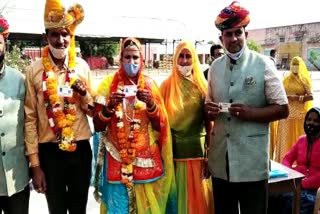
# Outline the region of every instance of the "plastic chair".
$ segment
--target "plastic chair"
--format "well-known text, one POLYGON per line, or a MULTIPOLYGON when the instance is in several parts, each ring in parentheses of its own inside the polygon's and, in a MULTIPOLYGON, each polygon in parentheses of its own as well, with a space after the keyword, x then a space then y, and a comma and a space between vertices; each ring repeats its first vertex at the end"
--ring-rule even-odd
POLYGON ((319 213, 320 209, 320 189, 319 187, 317 191, 316 198, 314 207, 314 211, 313 214, 319 214, 320 212, 319 213))

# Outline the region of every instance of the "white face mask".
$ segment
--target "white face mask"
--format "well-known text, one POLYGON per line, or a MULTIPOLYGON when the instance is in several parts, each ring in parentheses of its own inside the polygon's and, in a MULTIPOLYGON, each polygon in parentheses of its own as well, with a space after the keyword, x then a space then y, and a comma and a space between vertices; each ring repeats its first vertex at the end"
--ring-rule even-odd
POLYGON ((192 65, 188 66, 184 66, 178 65, 178 69, 182 76, 183 75, 185 77, 187 77, 191 75, 192 70, 193 66, 192 65))
POLYGON ((238 60, 242 55, 246 47, 246 45, 243 45, 242 49, 238 52, 236 53, 230 53, 226 48, 225 50, 226 54, 232 59, 234 60, 238 60))
POLYGON ((54 57, 54 58, 59 59, 63 59, 68 53, 69 47, 61 49, 54 48, 51 44, 49 44, 49 48, 51 53, 54 57))
POLYGON ((292 73, 296 74, 300 73, 298 72, 299 70, 299 66, 297 65, 293 65, 291 68, 292 73))

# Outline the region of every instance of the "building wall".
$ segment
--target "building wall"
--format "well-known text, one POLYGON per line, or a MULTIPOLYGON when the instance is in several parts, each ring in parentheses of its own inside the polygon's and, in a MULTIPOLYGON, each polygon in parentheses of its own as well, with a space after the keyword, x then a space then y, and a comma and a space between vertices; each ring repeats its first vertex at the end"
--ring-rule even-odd
MULTIPOLYGON (((173 41, 161 44, 149 43, 145 45, 143 45, 143 55, 145 56, 146 66, 149 67, 158 67, 154 65, 156 64, 155 63, 165 64, 164 67, 168 67, 169 68, 171 67, 167 61, 172 60, 173 55, 176 48, 179 42, 180 41, 171 42, 173 41), (167 62, 162 62, 165 61, 167 62)), ((195 43, 195 47, 199 58, 200 64, 206 64, 207 60, 210 55, 210 48, 212 44, 200 43, 195 43)))
POLYGON ((309 70, 317 70, 316 66, 313 65, 309 60, 312 52, 320 53, 320 22, 316 22, 314 23, 310 23, 277 27, 261 29, 252 30, 248 30, 248 39, 252 39, 259 43, 262 48, 261 53, 268 55, 271 49, 277 49, 277 60, 283 68, 289 68, 289 65, 292 58, 296 56, 300 56, 305 62, 309 70))

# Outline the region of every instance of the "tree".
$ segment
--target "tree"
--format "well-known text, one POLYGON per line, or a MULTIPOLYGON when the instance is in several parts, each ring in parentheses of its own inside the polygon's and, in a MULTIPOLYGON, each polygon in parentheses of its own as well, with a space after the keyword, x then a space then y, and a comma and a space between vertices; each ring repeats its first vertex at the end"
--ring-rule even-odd
POLYGON ((261 50, 261 45, 256 42, 255 40, 251 39, 250 38, 247 42, 247 45, 249 49, 255 51, 259 53, 261 50))
POLYGON ((310 55, 308 59, 309 62, 319 71, 320 71, 320 63, 319 65, 320 57, 320 53, 312 49, 311 51, 310 49, 310 55))
POLYGON ((79 44, 81 49, 81 53, 84 58, 92 56, 103 56, 107 58, 109 63, 112 63, 113 59, 114 56, 118 54, 119 50, 119 44, 117 43, 106 41, 79 41, 79 44))
POLYGON ((22 55, 20 50, 21 49, 17 47, 19 46, 14 45, 10 48, 12 49, 6 53, 6 55, 5 60, 7 65, 14 68, 23 73, 25 72, 25 68, 31 63, 31 60, 27 57, 22 55))

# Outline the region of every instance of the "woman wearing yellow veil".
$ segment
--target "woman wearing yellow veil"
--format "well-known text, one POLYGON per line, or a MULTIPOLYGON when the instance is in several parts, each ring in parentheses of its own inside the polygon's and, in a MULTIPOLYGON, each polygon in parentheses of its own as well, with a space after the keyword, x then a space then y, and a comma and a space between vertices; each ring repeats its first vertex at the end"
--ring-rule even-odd
POLYGON ((142 48, 140 42, 134 38, 127 38, 122 41, 120 57, 121 66, 117 72, 109 75, 103 79, 98 87, 95 106, 96 110, 93 119, 93 123, 96 131, 101 131, 97 164, 95 178, 95 197, 101 200, 101 214, 111 213, 152 214, 176 213, 176 194, 170 130, 167 116, 158 86, 152 78, 144 74, 142 48))
POLYGON ((205 97, 207 92, 207 82, 204 77, 203 73, 200 69, 198 57, 194 47, 191 43, 183 41, 178 45, 174 56, 173 69, 171 75, 161 84, 160 91, 164 101, 167 112, 172 135, 173 147, 173 154, 175 166, 175 173, 177 181, 178 205, 178 212, 183 214, 188 213, 213 213, 212 202, 212 194, 210 190, 211 180, 204 178, 209 176, 205 173, 207 141, 206 132, 210 133, 212 126, 210 123, 206 123, 204 119, 203 109, 205 97))
POLYGON ((275 161, 281 162, 286 153, 289 151, 298 138, 300 136, 304 134, 304 118, 307 112, 312 106, 313 95, 312 90, 312 82, 306 66, 301 57, 296 56, 291 60, 290 67, 290 73, 284 78, 283 82, 284 86, 289 102, 290 111, 289 116, 285 119, 279 121, 277 131, 277 141, 275 153, 275 161))

